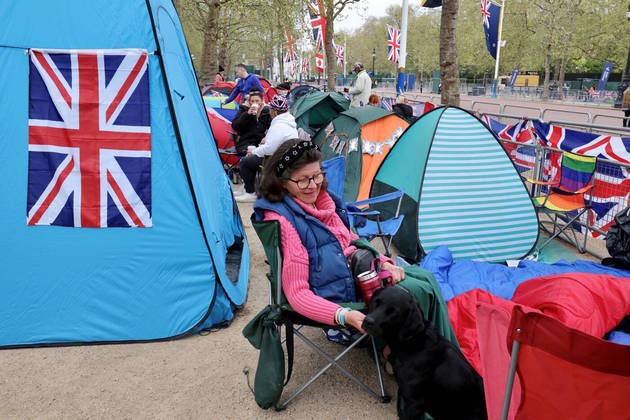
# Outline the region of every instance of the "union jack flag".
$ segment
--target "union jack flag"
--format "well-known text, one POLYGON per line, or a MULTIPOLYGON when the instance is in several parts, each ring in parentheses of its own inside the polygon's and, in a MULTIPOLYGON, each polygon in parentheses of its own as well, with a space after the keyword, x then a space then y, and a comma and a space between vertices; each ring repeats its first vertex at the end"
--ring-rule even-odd
POLYGON ((337 65, 341 66, 343 65, 344 57, 344 47, 337 45, 333 43, 333 47, 335 51, 337 65))
MULTIPOLYGON (((541 122, 536 120, 533 125, 537 136, 545 145, 578 154, 603 158, 610 161, 625 163, 630 163, 630 138, 581 132, 541 122)), ((614 220, 614 216, 627 206, 630 195, 630 178, 627 168, 601 161, 597 161, 593 194, 592 211, 589 216, 592 225, 605 231, 609 229, 614 220)), ((560 174, 561 158, 561 153, 551 153, 543 171, 549 180, 554 180, 560 174)), ((594 238, 600 235, 596 232, 592 232, 594 238)))
POLYGON ((308 71, 309 65, 308 60, 305 56, 303 59, 302 70, 303 74, 308 75, 308 71))
POLYGON ((140 50, 42 50, 32 49, 30 54, 29 97, 29 151, 27 209, 27 225, 49 225, 83 227, 152 227, 151 206, 151 162, 148 60, 147 52, 140 50))
POLYGON ((390 25, 387 25, 388 37, 388 56, 387 58, 389 61, 398 62, 398 58, 400 53, 400 31, 396 28, 390 25))
MULTIPOLYGON (((507 125, 490 118, 485 114, 481 119, 499 139, 507 140, 520 143, 526 145, 533 145, 535 142, 535 136, 527 119, 521 120, 514 124, 507 125)), ((513 143, 501 142, 501 144, 513 161, 519 173, 531 170, 535 165, 535 148, 530 146, 520 146, 513 143)))
POLYGON ((319 1, 309 1, 308 5, 310 20, 312 30, 313 38, 316 43, 316 50, 320 49, 324 44, 326 28, 326 18, 320 15, 323 8, 319 1))

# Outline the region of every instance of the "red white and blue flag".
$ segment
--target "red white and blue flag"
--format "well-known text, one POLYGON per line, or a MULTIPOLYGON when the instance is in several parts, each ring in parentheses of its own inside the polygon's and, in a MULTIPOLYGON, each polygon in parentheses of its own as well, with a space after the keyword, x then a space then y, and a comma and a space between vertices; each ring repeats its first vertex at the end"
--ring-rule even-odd
POLYGON ((333 47, 335 51, 336 58, 336 62, 338 66, 342 66, 343 65, 344 57, 344 47, 337 45, 333 42, 333 47))
POLYGON ((501 6, 489 0, 480 0, 483 27, 486 40, 487 48, 492 57, 496 59, 499 31, 501 10, 501 6))
POLYGON ((387 58, 389 61, 398 62, 400 51, 400 31, 396 28, 390 25, 387 25, 388 39, 387 43, 388 45, 388 56, 387 58))
POLYGON ((32 49, 30 54, 29 97, 29 152, 27 206, 27 225, 50 225, 80 227, 152 227, 151 204, 151 160, 148 56, 144 50, 42 50, 32 49))
POLYGON ((326 26, 326 18, 322 14, 323 10, 323 6, 319 0, 309 1, 308 4, 309 14, 313 37, 316 44, 315 50, 318 50, 323 47, 325 38, 326 26))

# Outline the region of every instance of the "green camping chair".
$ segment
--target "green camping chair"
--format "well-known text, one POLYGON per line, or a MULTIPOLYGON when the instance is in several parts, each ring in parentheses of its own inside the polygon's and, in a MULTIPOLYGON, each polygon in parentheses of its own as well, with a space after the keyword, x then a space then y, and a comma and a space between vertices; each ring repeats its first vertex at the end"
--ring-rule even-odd
POLYGON ((562 161, 560 171, 559 181, 554 180, 547 182, 526 178, 526 181, 532 184, 532 199, 538 212, 544 212, 549 215, 553 226, 551 230, 542 223, 547 221, 539 220, 540 227, 551 236, 540 246, 539 250, 543 248, 555 238, 562 234, 565 239, 574 245, 580 253, 585 253, 590 223, 590 219, 587 212, 591 209, 592 193, 594 185, 594 174, 596 167, 596 157, 590 157, 562 151, 562 161), (587 213, 585 231, 583 241, 579 241, 575 229, 570 229, 571 237, 567 231, 584 213, 587 213), (536 193, 540 188, 544 188, 546 193, 540 194, 536 193))
MULTIPOLYGON (((301 327, 332 328, 328 325, 318 323, 302 316, 293 310, 288 303, 282 290, 281 274, 283 258, 282 256, 280 226, 277 221, 257 221, 254 213, 251 218, 252 224, 264 248, 270 270, 267 276, 270 282, 270 303, 277 308, 281 313, 280 317, 282 320, 277 326, 279 330, 284 324, 286 333, 285 344, 293 342, 294 336, 300 339, 309 347, 325 359, 328 363, 301 385, 288 397, 282 402, 278 402, 275 407, 276 410, 282 410, 295 398, 330 368, 334 366, 344 375, 353 381, 369 395, 384 403, 391 402, 391 397, 385 393, 379 358, 374 339, 366 334, 361 335, 358 339, 334 356, 328 354, 301 332, 301 327), (377 376, 380 390, 376 391, 366 385, 348 370, 339 364, 339 360, 353 348, 366 340, 370 341, 375 362, 377 376)), ((365 309, 364 303, 345 303, 342 305, 356 309, 365 309)), ((290 365, 293 358, 291 353, 292 349, 287 346, 288 358, 290 365)))

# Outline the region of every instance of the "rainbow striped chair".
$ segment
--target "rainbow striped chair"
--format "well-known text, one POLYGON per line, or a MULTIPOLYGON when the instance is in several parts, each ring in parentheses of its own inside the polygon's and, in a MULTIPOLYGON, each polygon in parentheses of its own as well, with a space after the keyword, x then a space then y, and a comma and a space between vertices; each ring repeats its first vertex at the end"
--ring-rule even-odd
POLYGON ((590 222, 590 217, 586 217, 586 228, 583 241, 580 245, 575 229, 570 229, 574 222, 578 221, 582 215, 591 209, 592 191, 594 184, 594 174, 596 166, 596 157, 584 156, 564 151, 562 155, 562 162, 559 174, 551 181, 542 181, 526 178, 526 181, 532 184, 532 200, 537 210, 550 214, 553 230, 542 224, 550 222, 539 218, 541 229, 552 235, 538 249, 543 248, 555 238, 562 234, 565 239, 574 244, 581 253, 585 252, 590 222), (544 190, 544 196, 536 193, 540 190, 544 190))

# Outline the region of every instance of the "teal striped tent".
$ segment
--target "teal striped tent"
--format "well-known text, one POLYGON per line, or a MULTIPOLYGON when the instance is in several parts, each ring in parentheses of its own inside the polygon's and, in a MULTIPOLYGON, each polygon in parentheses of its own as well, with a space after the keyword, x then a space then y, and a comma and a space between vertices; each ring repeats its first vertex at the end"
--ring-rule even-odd
MULTIPOLYGON (((427 252, 441 245, 447 245, 456 259, 468 259, 492 262, 501 262, 526 256, 534 247, 538 237, 538 221, 536 212, 524 184, 512 162, 492 132, 475 117, 462 109, 451 107, 441 107, 427 113, 405 131, 394 146, 376 174, 370 195, 376 196, 395 190, 405 191, 401 211, 405 215, 403 225, 394 239, 394 243, 401 255, 417 261, 427 252)), ((397 209, 382 207, 381 211, 387 216, 397 209)))

